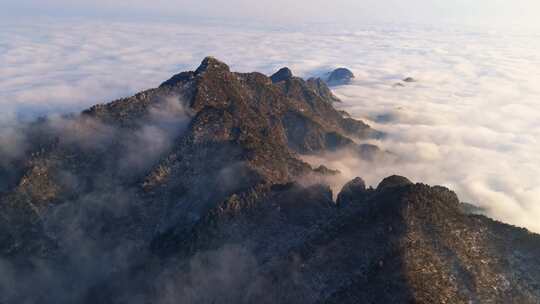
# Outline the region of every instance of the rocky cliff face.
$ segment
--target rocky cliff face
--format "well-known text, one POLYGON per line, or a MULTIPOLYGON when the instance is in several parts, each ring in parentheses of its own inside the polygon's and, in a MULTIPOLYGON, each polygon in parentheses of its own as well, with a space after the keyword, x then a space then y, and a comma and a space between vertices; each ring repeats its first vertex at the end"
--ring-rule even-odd
POLYGON ((538 303, 540 299, 540 238, 535 234, 468 213, 449 189, 412 183, 405 178, 394 176, 382 181, 377 189, 367 188, 360 177, 345 185, 334 202, 332 190, 321 182, 338 172, 325 167, 313 168, 299 159, 300 155, 350 148, 361 157, 372 159, 374 154, 385 153, 376 147, 357 143, 384 135, 334 109, 332 103, 338 101, 323 81, 298 79, 286 68, 269 77, 259 73, 233 73, 227 65, 209 56, 195 72, 180 72, 157 88, 107 104, 94 106, 80 115, 40 120, 22 129, 27 142, 25 151, 8 162, 1 162, 0 219, 0 303, 406 303, 538 303))

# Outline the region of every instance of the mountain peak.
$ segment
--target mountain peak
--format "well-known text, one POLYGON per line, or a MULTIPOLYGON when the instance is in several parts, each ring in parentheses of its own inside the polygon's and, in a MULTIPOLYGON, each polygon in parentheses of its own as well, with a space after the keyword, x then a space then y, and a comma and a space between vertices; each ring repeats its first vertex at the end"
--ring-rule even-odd
POLYGON ((342 190, 338 195, 336 203, 339 207, 345 205, 351 201, 356 197, 361 197, 366 191, 366 186, 364 181, 361 177, 357 177, 352 180, 343 186, 342 190))
POLYGON ((377 189, 380 190, 394 187, 410 185, 413 184, 408 178, 401 176, 396 175, 392 175, 382 180, 380 184, 378 185, 377 189))
POLYGON ((349 69, 345 68, 337 68, 328 75, 327 82, 330 86, 334 86, 348 84, 356 77, 354 75, 349 69))
POLYGON ((204 58, 200 65, 197 69, 195 73, 198 75, 208 71, 217 71, 230 72, 230 69, 228 65, 212 56, 207 56, 209 57, 204 58))
POLYGON ((293 74, 291 70, 287 67, 284 67, 282 68, 271 76, 271 79, 273 83, 284 81, 293 77, 293 74))

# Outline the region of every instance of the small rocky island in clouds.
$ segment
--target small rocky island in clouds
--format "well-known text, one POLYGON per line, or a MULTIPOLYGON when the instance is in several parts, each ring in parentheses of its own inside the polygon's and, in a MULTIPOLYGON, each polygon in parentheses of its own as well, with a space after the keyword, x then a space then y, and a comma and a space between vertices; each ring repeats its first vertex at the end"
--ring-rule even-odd
POLYGON ((366 186, 360 173, 335 194, 327 184, 341 172, 323 166, 315 168, 302 160, 302 156, 346 149, 358 157, 375 162, 387 153, 376 146, 361 143, 385 134, 333 108, 338 99, 327 86, 348 84, 355 76, 347 69, 338 69, 324 78, 301 79, 285 67, 270 77, 257 73, 235 73, 223 62, 208 56, 196 70, 177 74, 155 89, 148 90, 131 97, 92 107, 78 115, 42 119, 20 127, 22 143, 19 152, 0 161, 0 303, 255 303, 540 303, 540 236, 466 211, 471 206, 461 203, 455 193, 444 187, 413 183, 405 177, 389 176, 374 188, 366 186))

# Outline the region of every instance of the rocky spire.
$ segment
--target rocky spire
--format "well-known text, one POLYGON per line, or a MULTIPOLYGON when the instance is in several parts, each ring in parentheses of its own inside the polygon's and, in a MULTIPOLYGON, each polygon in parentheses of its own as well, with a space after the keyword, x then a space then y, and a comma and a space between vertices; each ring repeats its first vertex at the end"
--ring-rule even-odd
POLYGON ((392 175, 392 176, 386 178, 382 180, 380 184, 378 185, 377 190, 381 190, 393 187, 402 186, 413 184, 410 180, 405 177, 400 176, 396 175, 392 175))
POLYGON ((230 69, 228 65, 211 56, 207 56, 209 57, 204 58, 200 65, 195 72, 196 76, 202 74, 206 72, 230 72, 230 69))
POLYGON ((282 68, 274 74, 271 77, 272 82, 275 83, 279 82, 284 81, 293 77, 293 74, 291 70, 287 67, 284 67, 282 68))

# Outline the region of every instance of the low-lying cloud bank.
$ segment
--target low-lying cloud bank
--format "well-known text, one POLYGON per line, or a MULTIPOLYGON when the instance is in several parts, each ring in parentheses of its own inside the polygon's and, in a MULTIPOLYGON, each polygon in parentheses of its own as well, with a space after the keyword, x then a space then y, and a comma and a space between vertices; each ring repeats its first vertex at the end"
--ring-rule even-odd
MULTIPOLYGON (((9 156, 17 155, 25 144, 14 121, 46 113, 77 111, 96 103, 104 102, 155 86, 176 72, 194 68, 205 55, 213 55, 229 63, 233 70, 246 71, 257 70, 269 74, 286 64, 299 76, 317 75, 339 66, 347 66, 357 75, 353 85, 335 88, 335 93, 344 101, 339 107, 371 123, 375 128, 387 132, 389 136, 375 143, 397 154, 396 159, 374 163, 362 161, 343 153, 324 157, 327 167, 339 169, 344 173, 343 179, 359 175, 374 186, 382 177, 392 174, 406 175, 415 181, 445 185, 455 190, 462 200, 483 207, 490 216, 540 232, 540 182, 540 85, 540 39, 536 36, 517 33, 484 32, 399 26, 375 26, 343 30, 331 26, 300 30, 247 30, 234 28, 175 24, 81 23, 55 23, 48 25, 37 23, 33 25, 3 24, 0 40, 0 127, 1 154, 9 156), (395 86, 401 79, 411 76, 419 81, 395 86)), ((161 140, 153 134, 155 125, 141 131, 140 137, 161 140)), ((323 160, 310 158, 315 163, 323 160)))
POLYGON ((446 185, 456 191, 462 200, 483 207, 489 215, 504 221, 540 232, 540 185, 538 181, 540 158, 540 56, 533 54, 540 44, 531 37, 464 33, 445 36, 424 33, 407 42, 408 48, 401 48, 402 55, 388 58, 384 64, 390 76, 386 78, 381 71, 364 76, 365 67, 352 63, 351 67, 363 75, 351 86, 338 88, 337 93, 345 102, 340 106, 354 115, 366 119, 375 127, 390 134, 378 145, 397 154, 398 160, 372 164, 346 158, 334 159, 335 165, 367 172, 366 176, 370 184, 389 174, 398 173, 420 182, 446 185), (404 83, 404 87, 391 85, 407 75, 419 80, 414 83, 404 83))

